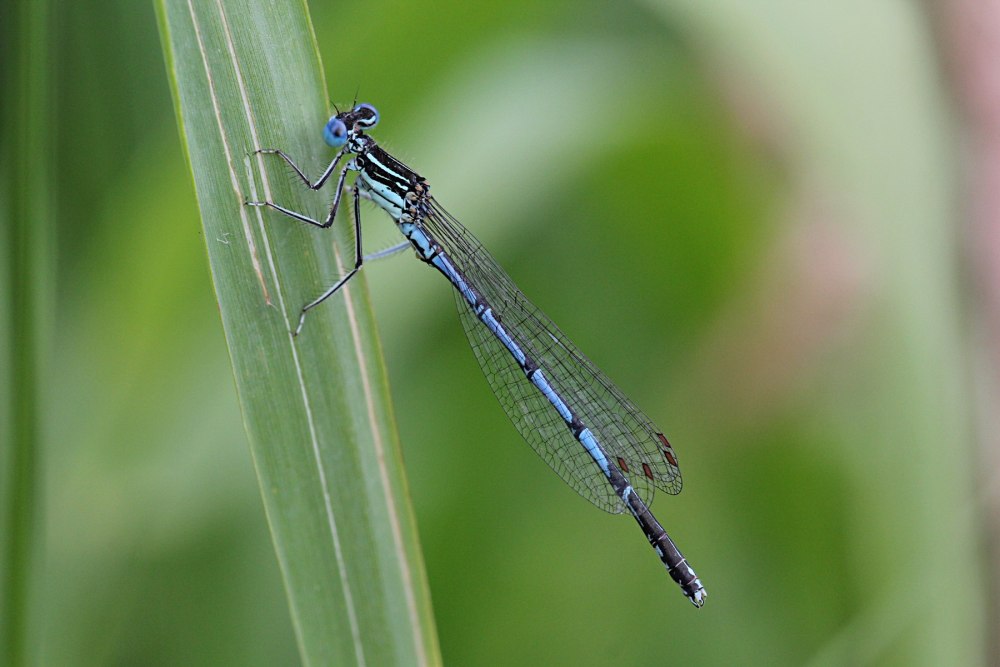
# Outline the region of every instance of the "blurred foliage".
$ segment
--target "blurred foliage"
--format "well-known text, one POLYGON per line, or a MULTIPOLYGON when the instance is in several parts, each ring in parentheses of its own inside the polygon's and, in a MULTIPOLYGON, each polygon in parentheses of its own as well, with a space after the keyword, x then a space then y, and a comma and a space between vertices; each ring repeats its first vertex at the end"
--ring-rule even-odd
MULTIPOLYGON (((672 437, 686 477, 683 495, 659 498, 653 508, 701 575, 711 597, 703 611, 691 610, 628 518, 605 516, 577 497, 520 440, 477 371, 444 281, 408 256, 366 268, 380 326, 444 657, 449 664, 981 664, 983 637, 970 415, 955 247, 953 120, 949 117, 928 27, 912 3, 649 0, 606 2, 404 3, 314 3, 311 8, 333 102, 370 101, 383 113, 377 139, 428 178, 438 198, 485 242, 523 289, 672 437)), ((58 148, 58 310, 46 408, 46 550, 39 626, 45 664, 295 664, 297 653, 238 411, 185 160, 182 156, 151 5, 127 0, 97 0, 61 6, 54 137, 58 148)), ((369 209, 365 230, 390 227, 384 215, 369 209)))

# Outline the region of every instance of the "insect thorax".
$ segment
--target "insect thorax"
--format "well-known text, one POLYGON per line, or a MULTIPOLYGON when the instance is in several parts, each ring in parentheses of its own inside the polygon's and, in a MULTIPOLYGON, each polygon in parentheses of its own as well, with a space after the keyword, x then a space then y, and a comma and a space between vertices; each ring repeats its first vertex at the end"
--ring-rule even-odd
POLYGON ((428 190, 427 182, 420 176, 381 149, 369 137, 364 138, 368 140, 354 159, 355 168, 359 171, 358 185, 366 196, 385 210, 395 220, 419 218, 428 190))

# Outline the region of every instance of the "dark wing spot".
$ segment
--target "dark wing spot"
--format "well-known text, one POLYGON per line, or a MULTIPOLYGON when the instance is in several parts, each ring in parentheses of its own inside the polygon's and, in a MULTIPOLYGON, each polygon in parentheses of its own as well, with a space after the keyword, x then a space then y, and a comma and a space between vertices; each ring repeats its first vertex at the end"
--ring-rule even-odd
POLYGON ((661 442, 661 452, 668 463, 676 468, 678 465, 676 458, 673 453, 672 447, 666 437, 661 433, 656 433, 661 442))
POLYGON ((619 467, 624 473, 629 473, 629 469, 627 463, 623 458, 619 456, 617 460, 619 467))

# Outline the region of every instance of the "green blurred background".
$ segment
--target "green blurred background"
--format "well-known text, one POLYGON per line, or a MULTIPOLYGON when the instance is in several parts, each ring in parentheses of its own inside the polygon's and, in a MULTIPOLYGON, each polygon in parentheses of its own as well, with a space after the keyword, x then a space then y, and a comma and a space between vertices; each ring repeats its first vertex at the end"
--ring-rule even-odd
MULTIPOLYGON (((683 466, 685 493, 659 497, 653 509, 701 575, 711 597, 696 612, 671 583, 630 519, 602 514, 569 490, 521 441, 480 375, 443 280, 407 255, 366 268, 385 352, 444 659, 448 664, 976 665, 990 660, 985 481, 973 424, 994 404, 973 371, 983 351, 965 259, 960 115, 954 111, 941 15, 913 2, 681 1, 327 2, 310 4, 333 102, 369 101, 382 112, 378 141, 429 179, 438 198, 484 241, 525 292, 669 434, 683 466)), ((205 256, 192 183, 182 151, 151 3, 130 0, 56 4, 56 207, 53 353, 44 380, 44 556, 33 619, 44 665, 275 665, 297 663, 295 642, 244 435, 205 256)), ((365 219, 373 251, 393 240, 389 219, 372 209, 365 219)))

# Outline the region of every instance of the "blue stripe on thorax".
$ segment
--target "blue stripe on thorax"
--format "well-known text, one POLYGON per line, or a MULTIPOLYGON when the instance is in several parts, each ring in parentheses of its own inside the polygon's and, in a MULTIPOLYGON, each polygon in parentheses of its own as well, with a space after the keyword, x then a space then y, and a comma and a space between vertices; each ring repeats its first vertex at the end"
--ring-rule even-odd
POLYGON ((359 187, 369 194, 372 201, 388 212, 394 220, 398 220, 402 214, 403 210, 404 201, 393 188, 373 179, 366 171, 362 170, 359 177, 360 185, 357 182, 354 186, 359 187))
POLYGON ((356 157, 353 164, 360 171, 359 180, 355 185, 370 195, 371 200, 387 211, 395 220, 399 220, 405 207, 405 196, 411 189, 411 180, 415 175, 407 172, 403 166, 378 148, 374 147, 356 157))

